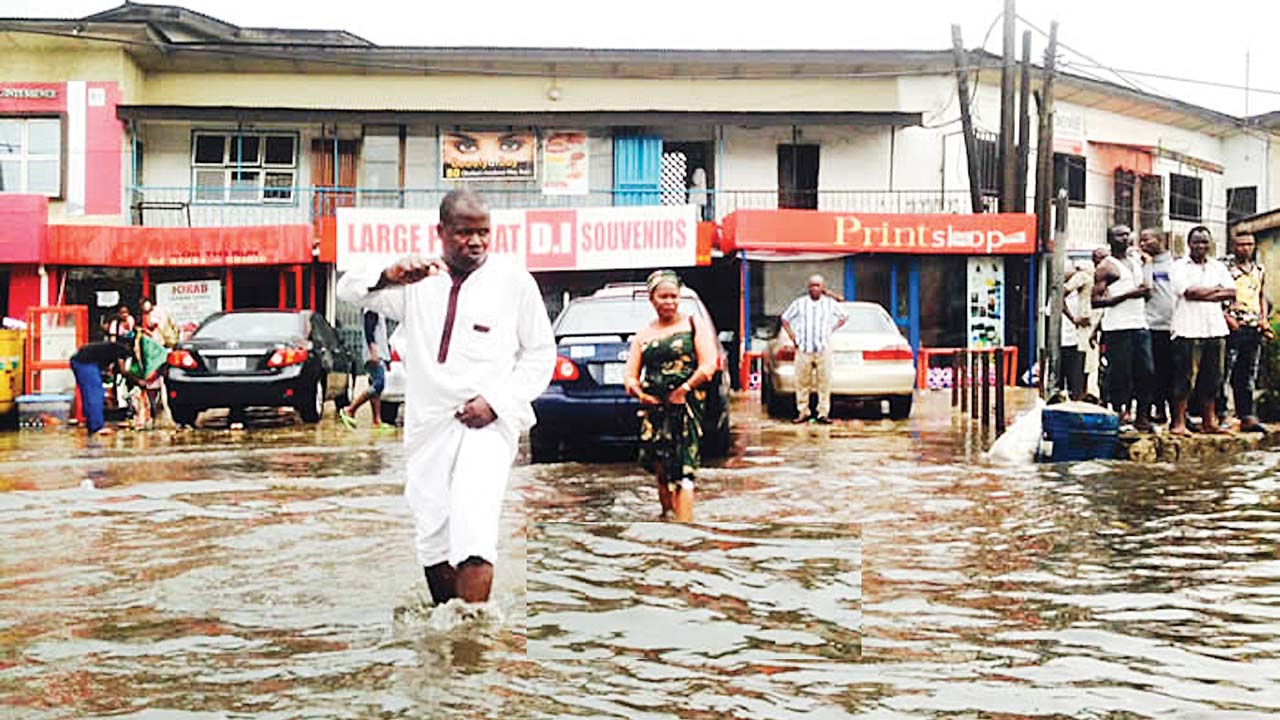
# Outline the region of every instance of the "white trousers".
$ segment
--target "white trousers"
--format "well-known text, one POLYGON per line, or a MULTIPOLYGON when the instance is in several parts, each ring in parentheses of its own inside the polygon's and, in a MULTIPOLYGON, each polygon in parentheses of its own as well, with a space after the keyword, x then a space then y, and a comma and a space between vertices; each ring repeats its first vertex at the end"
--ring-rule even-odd
POLYGON ((518 445, 518 435, 501 419, 481 429, 471 429, 451 417, 438 420, 406 440, 409 450, 404 494, 413 513, 416 533, 416 550, 419 563, 425 567, 447 561, 455 567, 470 556, 477 556, 493 564, 496 560, 502 501, 518 445))

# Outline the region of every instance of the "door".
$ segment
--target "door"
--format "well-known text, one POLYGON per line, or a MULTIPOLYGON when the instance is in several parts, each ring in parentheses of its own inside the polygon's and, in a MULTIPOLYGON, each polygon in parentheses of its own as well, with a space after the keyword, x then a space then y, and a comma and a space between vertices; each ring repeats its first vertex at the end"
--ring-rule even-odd
POLYGON ((321 218, 334 216, 337 207, 351 207, 355 205, 355 189, 357 182, 357 166, 358 142, 354 140, 321 139, 312 140, 311 153, 311 185, 316 188, 313 200, 313 219, 319 234, 321 218))
POLYGON ((311 314, 313 348, 320 348, 322 369, 326 374, 327 396, 331 398, 340 396, 347 388, 353 367, 351 358, 339 340, 336 332, 322 315, 315 313, 311 314))
POLYGON ((663 144, 661 137, 646 135, 620 135, 614 137, 614 205, 656 205, 661 203, 663 144))

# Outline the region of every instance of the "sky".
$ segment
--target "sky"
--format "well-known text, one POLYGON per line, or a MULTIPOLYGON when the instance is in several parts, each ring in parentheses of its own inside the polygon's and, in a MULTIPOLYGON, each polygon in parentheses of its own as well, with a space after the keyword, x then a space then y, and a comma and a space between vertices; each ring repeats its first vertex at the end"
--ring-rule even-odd
MULTIPOLYGON (((1003 9, 1002 0, 783 0, 647 0, 631 3, 603 0, 554 0, 537 3, 500 0, 460 3, 365 0, 343 3, 308 0, 171 0, 168 4, 181 5, 241 26, 347 30, 380 45, 724 49, 949 49, 951 24, 960 23, 967 48, 981 45, 999 54, 1002 30, 994 24, 1003 9)), ((1210 3, 1175 3, 1162 0, 1017 0, 1019 49, 1023 29, 1033 29, 1033 54, 1039 59, 1048 40, 1035 29, 1047 32, 1052 19, 1059 22, 1060 57, 1071 71, 1120 82, 1234 115, 1280 110, 1280 3, 1273 0, 1216 0, 1210 3), (1228 89, 1137 74, 1148 73, 1236 86, 1228 89), (1128 72, 1123 80, 1104 67, 1128 72), (1249 92, 1246 105, 1246 55, 1249 92)), ((9 17, 80 17, 121 4, 111 0, 6 0, 0 14, 9 17)))

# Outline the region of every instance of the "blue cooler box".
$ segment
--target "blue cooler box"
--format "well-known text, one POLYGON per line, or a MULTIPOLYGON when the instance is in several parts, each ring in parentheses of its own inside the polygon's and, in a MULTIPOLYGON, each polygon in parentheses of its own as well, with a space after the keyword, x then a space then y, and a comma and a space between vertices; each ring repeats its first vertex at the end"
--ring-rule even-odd
POLYGON ((1044 407, 1042 411, 1042 437, 1037 459, 1043 462, 1063 462, 1108 459, 1114 459, 1119 435, 1119 415, 1105 408, 1084 402, 1067 402, 1044 407))

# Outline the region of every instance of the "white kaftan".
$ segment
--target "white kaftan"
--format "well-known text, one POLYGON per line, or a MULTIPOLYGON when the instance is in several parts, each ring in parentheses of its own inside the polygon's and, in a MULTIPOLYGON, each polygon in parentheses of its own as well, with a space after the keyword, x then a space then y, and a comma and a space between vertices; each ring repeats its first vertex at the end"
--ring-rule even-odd
POLYGON ((426 567, 446 560, 455 566, 472 555, 494 562, 501 504, 521 432, 535 424, 531 403, 549 384, 554 367, 556 346, 541 294, 531 274, 506 259, 490 256, 482 266, 457 284, 447 272, 413 284, 368 291, 378 280, 382 269, 349 272, 338 281, 337 294, 342 299, 401 322, 399 349, 406 375, 404 440, 407 450, 405 494, 415 517, 418 561, 426 567), (497 421, 479 430, 468 428, 454 417, 459 407, 478 395, 484 398, 496 413, 497 421), (456 292, 456 309, 446 346, 445 337, 450 297, 456 292))

